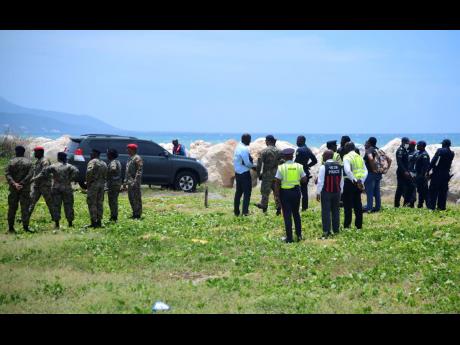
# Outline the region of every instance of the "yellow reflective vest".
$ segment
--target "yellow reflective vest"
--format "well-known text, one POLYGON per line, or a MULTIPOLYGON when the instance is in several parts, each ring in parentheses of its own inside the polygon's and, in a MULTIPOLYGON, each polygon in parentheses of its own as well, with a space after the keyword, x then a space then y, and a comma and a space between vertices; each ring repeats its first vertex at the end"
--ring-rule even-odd
POLYGON ((281 184, 281 189, 290 189, 300 185, 300 181, 301 177, 304 172, 303 166, 301 164, 293 162, 285 163, 279 166, 278 169, 282 177, 281 184))
POLYGON ((362 157, 354 151, 350 152, 343 157, 344 161, 347 160, 350 162, 350 166, 353 173, 356 179, 363 179, 365 175, 364 161, 362 157))

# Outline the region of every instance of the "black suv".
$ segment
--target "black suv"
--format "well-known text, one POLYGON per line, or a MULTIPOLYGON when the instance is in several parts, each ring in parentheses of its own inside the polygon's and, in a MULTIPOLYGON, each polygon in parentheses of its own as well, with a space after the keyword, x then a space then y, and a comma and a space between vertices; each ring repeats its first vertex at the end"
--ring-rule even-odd
POLYGON ((125 168, 128 159, 127 146, 130 142, 138 145, 138 153, 142 158, 144 162, 142 184, 152 185, 171 186, 178 190, 182 190, 186 192, 195 192, 196 186, 207 181, 208 177, 207 169, 196 159, 171 154, 159 145, 149 140, 144 140, 133 137, 101 134, 86 134, 79 137, 71 138, 70 146, 67 148, 68 154, 68 161, 79 169, 80 173, 79 179, 79 183, 82 188, 86 188, 85 178, 87 166, 92 149, 96 149, 101 152, 101 159, 108 162, 106 153, 108 148, 113 148, 118 151, 124 178, 125 168))

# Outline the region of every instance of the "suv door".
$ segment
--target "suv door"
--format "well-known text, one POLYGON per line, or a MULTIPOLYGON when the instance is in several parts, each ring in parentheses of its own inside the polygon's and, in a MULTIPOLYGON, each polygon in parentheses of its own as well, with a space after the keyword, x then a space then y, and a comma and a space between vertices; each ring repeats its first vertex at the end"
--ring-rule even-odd
POLYGON ((117 150, 119 156, 117 158, 120 162, 122 166, 122 177, 124 180, 125 170, 126 164, 128 159, 127 146, 131 141, 124 139, 89 139, 88 142, 88 147, 91 149, 98 149, 101 153, 100 158, 107 163, 109 162, 107 156, 107 149, 111 148, 117 150))
POLYGON ((143 179, 145 183, 163 185, 169 184, 172 178, 172 164, 169 158, 169 153, 159 145, 149 141, 138 141, 138 154, 144 159, 143 179))

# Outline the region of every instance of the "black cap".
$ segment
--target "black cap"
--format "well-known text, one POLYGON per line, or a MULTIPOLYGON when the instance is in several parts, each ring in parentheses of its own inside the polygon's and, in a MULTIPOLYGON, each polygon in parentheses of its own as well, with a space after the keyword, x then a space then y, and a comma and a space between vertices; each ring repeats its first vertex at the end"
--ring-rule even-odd
POLYGON ((422 140, 421 140, 417 142, 417 146, 420 146, 418 145, 425 147, 426 147, 426 142, 422 140))
POLYGON ((450 139, 444 139, 441 144, 445 146, 449 147, 451 146, 451 142, 450 139))
POLYGON ((326 144, 328 148, 331 146, 337 146, 337 140, 330 140, 329 142, 328 140, 326 144))
POLYGON ((97 149, 92 149, 92 153, 93 152, 97 154, 100 155, 101 152, 97 149))
POLYGON ((401 142, 405 142, 409 143, 410 139, 407 137, 402 137, 401 142))
POLYGON ((273 135, 269 134, 271 135, 268 135, 264 138, 268 141, 276 141, 276 140, 273 135))
POLYGON ((376 146, 377 142, 377 139, 374 137, 369 137, 368 142, 370 145, 375 146, 376 146))
POLYGON ((282 151, 282 155, 293 155, 295 151, 293 148, 287 148, 283 150, 282 151))

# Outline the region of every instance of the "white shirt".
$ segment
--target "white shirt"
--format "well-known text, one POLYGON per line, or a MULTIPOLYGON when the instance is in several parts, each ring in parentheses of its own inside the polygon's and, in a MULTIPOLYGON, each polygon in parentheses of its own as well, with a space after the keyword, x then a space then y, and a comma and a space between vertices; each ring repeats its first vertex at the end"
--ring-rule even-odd
MULTIPOLYGON (((280 171, 279 167, 278 167, 275 177, 276 178, 280 180, 284 179, 283 178, 283 177, 280 171)), ((302 169, 301 176, 299 177, 304 178, 302 177, 306 176, 306 174, 302 169)), ((286 160, 285 164, 291 164, 294 162, 291 160, 287 161, 286 160)))
MULTIPOLYGON (((324 164, 320 167, 318 175, 317 188, 317 195, 320 195, 323 189, 325 177, 325 166, 324 164)), ((343 193, 343 189, 344 183, 343 172, 340 184, 340 189, 341 193, 343 193)), ((325 162, 336 162, 332 159, 330 159, 325 162)))
MULTIPOLYGON (((352 182, 356 182, 357 180, 354 176, 352 171, 351 168, 350 161, 344 157, 343 164, 344 162, 344 171, 346 175, 352 182)), ((364 183, 367 177, 368 173, 368 171, 365 165, 366 164, 363 164, 364 172, 364 177, 360 180, 362 180, 362 183, 364 183)))

